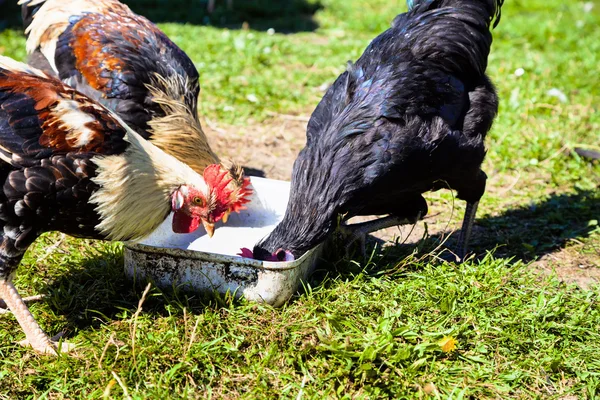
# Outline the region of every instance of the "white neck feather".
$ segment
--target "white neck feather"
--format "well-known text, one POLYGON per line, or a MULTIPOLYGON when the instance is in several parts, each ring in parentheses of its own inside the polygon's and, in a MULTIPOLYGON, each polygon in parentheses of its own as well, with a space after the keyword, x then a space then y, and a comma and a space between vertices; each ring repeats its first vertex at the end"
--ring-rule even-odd
POLYGON ((23 63, 14 60, 8 57, 0 55, 0 68, 8 70, 8 71, 21 72, 41 77, 42 78, 49 78, 44 72, 40 70, 23 63))
POLYGON ((98 156, 91 160, 98 166, 96 176, 93 180, 101 188, 92 195, 90 202, 97 204, 96 211, 100 214, 101 223, 95 228, 110 240, 134 241, 140 239, 155 230, 165 219, 171 210, 171 195, 182 184, 192 185, 204 192, 209 191, 203 178, 186 165, 149 143, 119 120, 127 130, 126 140, 131 144, 122 155, 98 156))

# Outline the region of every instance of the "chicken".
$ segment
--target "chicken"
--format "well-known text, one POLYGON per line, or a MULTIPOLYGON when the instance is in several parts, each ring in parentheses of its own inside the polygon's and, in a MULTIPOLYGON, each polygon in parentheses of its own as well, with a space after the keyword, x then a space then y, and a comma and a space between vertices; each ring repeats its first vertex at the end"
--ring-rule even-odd
POLYGON ((447 187, 457 191, 457 196, 467 202, 457 253, 461 258, 465 255, 477 205, 485 190, 486 176, 480 167, 485 155, 484 140, 497 113, 498 103, 496 92, 485 72, 492 39, 489 25, 499 22, 502 0, 423 0, 409 2, 409 12, 396 16, 390 28, 372 41, 359 59, 337 78, 313 113, 307 127, 307 144, 294 162, 289 203, 284 217, 272 233, 255 245, 253 256, 262 259, 271 257, 280 249, 289 250, 296 258, 323 241, 335 230, 339 216, 344 220, 361 215, 389 215, 379 220, 347 226, 357 238, 381 228, 416 222, 427 214, 427 205, 422 193, 447 187))
POLYGON ((56 353, 56 346, 40 328, 12 284, 12 277, 24 253, 40 234, 49 231, 58 231, 78 237, 111 240, 134 241, 151 233, 173 212, 173 232, 192 232, 201 222, 219 219, 227 210, 229 192, 225 187, 228 180, 215 166, 208 166, 203 176, 144 139, 130 128, 116 115, 93 100, 40 71, 5 57, 0 57, 0 178, 3 184, 0 199, 0 295, 26 333, 27 340, 38 352, 56 353))
MULTIPOLYGON (((224 216, 225 223, 230 212, 239 211, 248 200, 250 193, 248 180, 239 166, 228 161, 222 163, 210 147, 198 118, 199 74, 190 58, 149 20, 132 12, 127 6, 115 0, 20 0, 27 41, 30 65, 57 76, 65 83, 96 100, 115 112, 131 127, 162 150, 184 162, 201 175, 208 165, 219 164, 230 180, 231 199, 228 212, 224 216)), ((211 236, 216 221, 211 221, 207 227, 211 236)))

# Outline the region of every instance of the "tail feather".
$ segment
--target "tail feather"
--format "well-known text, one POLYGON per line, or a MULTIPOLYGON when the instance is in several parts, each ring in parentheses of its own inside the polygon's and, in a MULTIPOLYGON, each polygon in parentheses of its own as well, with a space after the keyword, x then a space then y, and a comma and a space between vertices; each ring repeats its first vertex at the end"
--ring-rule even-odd
POLYGON ((488 13, 488 26, 496 27, 500 21, 501 17, 501 8, 505 0, 407 0, 408 11, 415 13, 420 13, 432 10, 446 7, 450 7, 459 9, 466 5, 485 5, 488 13))
POLYGON ((19 0, 17 4, 21 6, 21 11, 23 22, 23 27, 26 32, 28 27, 30 26, 34 16, 39 10, 47 0, 19 0))
POLYGON ((4 56, 0 56, 0 72, 3 70, 22 72, 29 74, 38 76, 44 78, 48 78, 48 76, 43 72, 29 65, 16 61, 11 58, 4 56))
POLYGON ((392 24, 393 29, 398 30, 405 38, 405 43, 412 48, 413 53, 418 55, 421 60, 431 59, 439 65, 443 66, 447 72, 461 79, 474 75, 481 75, 485 73, 489 54, 492 42, 490 27, 499 23, 500 9, 504 0, 408 0, 409 11, 396 17, 392 24))
POLYGON ((102 12, 108 8, 111 8, 119 12, 126 13, 131 12, 129 8, 117 0, 21 0, 17 3, 22 6, 22 12, 27 40, 26 48, 28 53, 30 54, 39 48, 49 61, 53 62, 57 39, 64 31, 69 26, 69 18, 87 13, 102 12))

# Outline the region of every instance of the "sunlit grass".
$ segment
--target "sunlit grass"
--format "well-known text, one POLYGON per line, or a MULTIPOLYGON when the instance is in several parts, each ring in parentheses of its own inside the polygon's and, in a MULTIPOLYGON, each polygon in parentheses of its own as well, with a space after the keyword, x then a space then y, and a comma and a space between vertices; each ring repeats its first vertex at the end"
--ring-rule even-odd
MULTIPOLYGON (((136 323, 135 350, 132 338, 133 317, 144 287, 135 287, 123 277, 121 245, 68 239, 56 234, 44 236, 31 249, 18 272, 16 283, 23 294, 49 293, 48 299, 31 307, 46 331, 54 334, 66 328, 70 340, 81 345, 72 357, 42 358, 14 344, 23 337, 18 325, 10 315, 0 315, 0 398, 120 398, 126 392, 134 398, 296 398, 302 390, 302 398, 419 398, 427 395, 440 398, 591 398, 600 396, 600 314, 598 286, 585 290, 565 285, 554 278, 537 276, 530 263, 537 255, 569 246, 582 246, 582 256, 597 261, 600 238, 598 227, 600 167, 569 152, 577 144, 598 144, 600 128, 598 70, 600 51, 600 15, 582 1, 507 1, 495 37, 488 70, 501 98, 500 113, 489 138, 485 169, 490 177, 518 177, 510 191, 489 189, 481 204, 480 223, 497 235, 480 239, 481 259, 458 265, 444 263, 419 255, 401 261, 393 252, 376 256, 371 262, 355 261, 323 265, 306 290, 281 310, 225 298, 200 298, 151 290, 136 323), (449 337, 456 340, 456 350, 444 353, 439 341, 449 337), (46 250, 59 240, 63 240, 51 253, 46 250), (485 254, 497 245, 503 246, 495 253, 485 254)), ((266 123, 273 113, 308 115, 318 102, 324 89, 404 7, 401 1, 324 0, 315 17, 318 30, 291 34, 168 23, 159 26, 192 57, 202 76, 201 113, 220 124, 247 125, 266 123)), ((0 53, 25 60, 24 39, 18 30, 0 32, 0 53)))

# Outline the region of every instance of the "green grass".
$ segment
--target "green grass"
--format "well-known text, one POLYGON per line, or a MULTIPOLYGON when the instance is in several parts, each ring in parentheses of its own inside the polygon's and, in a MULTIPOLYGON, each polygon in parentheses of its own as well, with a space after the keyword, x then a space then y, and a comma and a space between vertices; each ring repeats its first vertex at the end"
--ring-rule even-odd
MULTIPOLYGON (((597 79, 600 62, 600 3, 587 13, 583 2, 507 0, 495 38, 488 69, 501 97, 500 113, 489 139, 485 168, 491 180, 479 212, 480 233, 474 242, 479 258, 460 265, 448 264, 425 255, 433 237, 417 248, 401 246, 367 260, 326 262, 299 295, 281 310, 221 297, 194 296, 151 289, 138 316, 134 316, 144 287, 127 282, 122 273, 121 245, 70 239, 54 234, 44 236, 29 250, 15 281, 23 295, 48 293, 49 299, 30 307, 45 330, 54 334, 66 329, 68 338, 81 346, 71 357, 40 357, 14 343, 24 337, 13 317, 0 315, 0 398, 122 398, 126 391, 132 398, 278 398, 329 398, 598 398, 600 394, 600 286, 582 289, 537 272, 534 262, 544 256, 571 257, 599 267, 600 166, 570 154, 576 144, 598 145, 600 126, 600 86, 597 79), (444 352, 439 342, 446 336, 457 340, 456 351, 444 352), (554 87, 566 95, 566 103, 548 94, 554 87)), ((346 61, 356 59, 373 36, 385 29, 395 14, 406 9, 400 1, 323 0, 312 19, 318 29, 297 29, 290 10, 260 17, 255 30, 223 29, 255 15, 257 10, 219 11, 219 23, 205 20, 203 14, 189 16, 214 26, 160 24, 167 34, 191 56, 202 75, 202 113, 222 125, 247 126, 268 123, 273 113, 308 115, 323 94, 322 89, 344 70, 346 61), (271 17, 274 25, 301 31, 293 34, 266 33, 271 17)), ((24 39, 17 30, 0 32, 0 53, 24 60, 24 39)), ((451 194, 441 192, 429 196, 436 205, 451 201, 451 194)), ((303 18, 317 8, 296 1, 303 18)), ((159 16, 160 2, 151 11, 159 16)))

